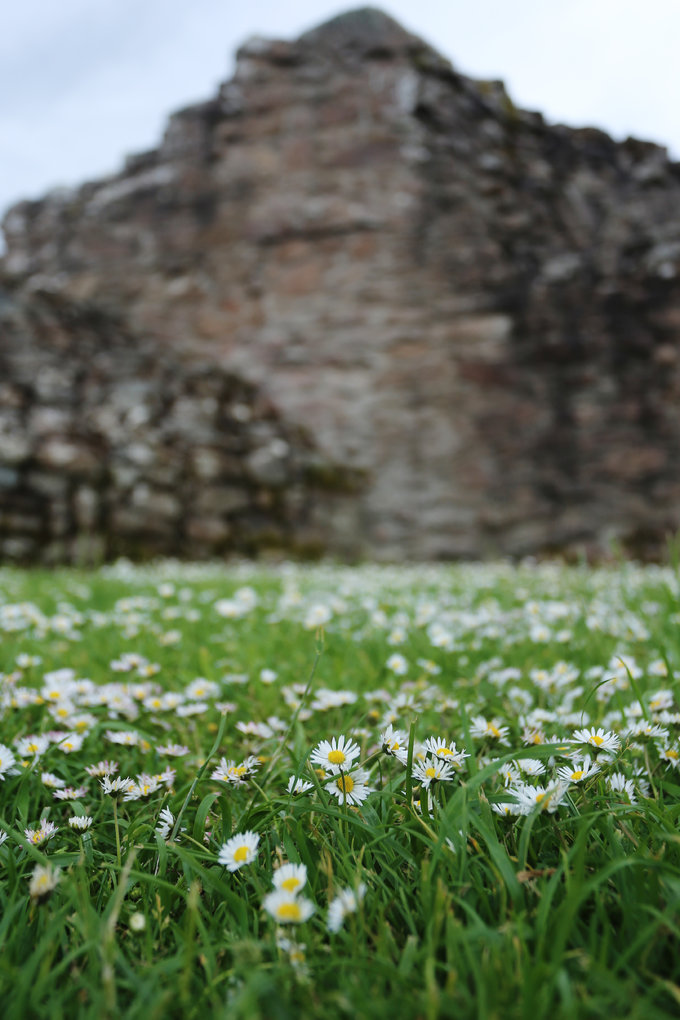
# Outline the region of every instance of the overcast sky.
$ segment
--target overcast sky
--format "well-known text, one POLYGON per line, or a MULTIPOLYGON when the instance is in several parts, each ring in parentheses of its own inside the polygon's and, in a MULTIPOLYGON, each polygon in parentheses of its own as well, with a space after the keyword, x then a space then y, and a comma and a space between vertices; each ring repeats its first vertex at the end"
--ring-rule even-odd
MULTIPOLYGON (((18 199, 37 197, 54 186, 71 185, 118 170, 124 155, 155 146, 170 111, 213 95, 219 83, 232 74, 234 49, 252 34, 290 39, 334 15, 362 4, 335 0, 55 0, 9 0, 3 6, 0 42, 0 212, 18 199)), ((667 145, 673 158, 680 159, 680 75, 677 48, 680 37, 680 0, 388 0, 377 5, 435 46, 460 70, 472 76, 502 78, 516 104, 543 112, 548 119, 577 126, 597 125, 620 139, 630 134, 667 145)))

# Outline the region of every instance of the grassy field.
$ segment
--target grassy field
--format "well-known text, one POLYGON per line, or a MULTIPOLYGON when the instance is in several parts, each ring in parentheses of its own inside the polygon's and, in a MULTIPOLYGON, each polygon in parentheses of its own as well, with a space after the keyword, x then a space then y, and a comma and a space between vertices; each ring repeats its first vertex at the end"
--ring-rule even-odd
POLYGON ((680 775, 680 583, 674 569, 626 567, 597 571, 551 565, 381 568, 194 566, 166 563, 144 569, 122 563, 93 573, 0 571, 0 997, 3 1018, 64 1017, 390 1018, 658 1018, 680 1014, 680 775))

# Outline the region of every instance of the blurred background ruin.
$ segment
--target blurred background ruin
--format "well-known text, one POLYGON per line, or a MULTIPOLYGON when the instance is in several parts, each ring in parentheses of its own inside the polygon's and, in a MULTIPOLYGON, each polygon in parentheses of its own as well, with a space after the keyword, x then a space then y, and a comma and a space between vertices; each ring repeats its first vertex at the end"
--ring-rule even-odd
POLYGON ((604 556, 614 543, 634 556, 658 557, 680 522, 680 148, 674 44, 680 29, 680 8, 672 1, 539 3, 391 1, 381 10, 305 0, 237 5, 216 0, 112 2, 31 0, 5 15, 0 51, 0 207, 4 213, 0 281, 0 561, 91 562, 115 556, 329 555, 397 560, 540 554, 604 556))

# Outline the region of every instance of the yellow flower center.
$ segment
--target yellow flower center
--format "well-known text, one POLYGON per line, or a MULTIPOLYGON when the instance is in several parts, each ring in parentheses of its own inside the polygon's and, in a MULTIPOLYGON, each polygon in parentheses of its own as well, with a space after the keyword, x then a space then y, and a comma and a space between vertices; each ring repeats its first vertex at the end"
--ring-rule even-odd
POLYGON ((277 918, 282 921, 301 921, 301 911, 299 906, 300 905, 293 901, 280 904, 277 910, 277 918))
POLYGON ((336 785, 342 792, 346 794, 351 792, 355 785, 353 779, 349 776, 340 776, 336 781, 336 785))
POLYGON ((487 732, 496 738, 500 738, 500 731, 493 723, 489 723, 487 727, 487 732))
POLYGON ((452 755, 453 752, 446 746, 441 747, 437 748, 436 753, 441 756, 447 756, 452 755))
POLYGON ((579 770, 581 771, 576 771, 571 774, 571 779, 575 781, 579 781, 583 778, 584 772, 583 770, 579 770))
POLYGON ((590 738, 590 742, 594 744, 599 747, 604 743, 604 738, 598 735, 592 735, 590 738))
POLYGON ((329 763, 334 764, 342 764, 345 762, 346 758, 345 754, 340 750, 331 750, 328 755, 328 759, 329 763))
POLYGON ((536 795, 535 799, 536 803, 540 803, 544 798, 545 797, 545 793, 540 793, 536 795))
POLYGON ((300 880, 296 877, 292 876, 282 882, 281 887, 289 892, 293 892, 300 884, 300 880))
POLYGON ((240 863, 246 861, 248 855, 249 849, 247 845, 244 845, 237 848, 234 853, 233 856, 234 861, 240 863))
POLYGON ((428 778, 433 779, 437 778, 437 769, 432 766, 426 769, 425 774, 428 778))
POLYGON ((678 754, 679 753, 674 750, 670 750, 666 751, 666 756, 673 759, 677 759, 678 758, 678 754))

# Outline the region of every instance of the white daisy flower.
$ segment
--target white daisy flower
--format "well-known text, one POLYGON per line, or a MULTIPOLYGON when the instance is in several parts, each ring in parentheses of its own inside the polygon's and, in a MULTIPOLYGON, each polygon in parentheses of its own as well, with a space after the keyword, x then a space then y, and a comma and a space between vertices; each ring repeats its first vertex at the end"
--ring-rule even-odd
POLYGON ((35 846, 41 846, 54 836, 58 830, 54 823, 43 818, 38 829, 25 828, 24 833, 29 842, 35 846))
POLYGON ((29 892, 32 899, 39 899, 50 894, 56 886, 60 877, 60 868, 54 868, 48 864, 47 866, 37 865, 34 870, 29 885, 29 892))
POLYGON ((400 676, 405 675, 408 671, 408 661, 401 653, 393 653, 388 659, 386 663, 386 668, 393 672, 395 675, 400 676))
POLYGON ((330 902, 328 912, 327 927, 330 932, 335 933, 340 929, 346 916, 350 913, 356 912, 359 906, 363 900, 366 892, 366 884, 360 883, 355 890, 350 888, 343 890, 330 902))
POLYGON ((396 756, 401 752, 408 749, 408 735, 405 731, 399 730, 395 730, 390 723, 380 735, 380 742, 382 750, 385 754, 396 756))
POLYGON ((333 773, 350 769, 354 761, 360 756, 360 750, 359 745, 342 735, 338 738, 333 737, 330 742, 326 740, 320 742, 310 755, 310 761, 333 773))
POLYGON ((290 923, 297 924, 305 922, 314 912, 315 908, 313 903, 304 897, 292 894, 283 889, 278 889, 266 895, 263 901, 263 909, 268 913, 280 924, 286 924, 290 923))
POLYGON ((75 815, 68 818, 68 822, 71 828, 81 831, 85 831, 90 828, 93 823, 92 816, 75 815))
POLYGON ((308 791, 313 788, 314 784, 300 777, 295 778, 295 775, 291 775, 288 780, 287 787, 287 792, 290 794, 300 794, 308 791))
POLYGON ((55 789, 53 792, 53 798, 62 801, 73 800, 78 800, 87 794, 87 786, 82 786, 77 788, 71 787, 65 787, 61 789, 55 789))
POLYGON ((482 715, 472 717, 470 728, 470 732, 473 737, 481 738, 485 738, 497 740, 501 743, 507 744, 507 736, 509 732, 509 728, 501 724, 500 720, 495 718, 489 721, 482 715))
POLYGON ((424 745, 426 752, 450 763, 456 767, 463 767, 465 758, 470 755, 462 750, 458 750, 454 741, 447 742, 444 737, 431 737, 426 740, 424 745))
POLYGON ((260 838, 257 833, 250 831, 234 835, 227 842, 223 844, 218 854, 218 862, 226 867, 230 872, 234 872, 243 866, 252 863, 255 859, 260 838))
POLYGON ((625 795, 631 804, 636 803, 635 789, 633 780, 625 777, 625 775, 619 772, 615 772, 606 778, 606 784, 612 792, 625 795))
POLYGON ((186 745, 171 743, 160 745, 157 748, 158 753, 161 754, 174 757, 180 757, 184 756, 190 752, 190 748, 186 745))
POLYGON ((329 607, 323 604, 314 604, 308 609, 303 622, 303 627, 308 630, 314 630, 326 624, 332 618, 332 612, 329 607))
POLYGON ((228 760, 222 757, 219 764, 211 774, 211 779, 225 782, 235 785, 244 785, 246 780, 257 771, 260 766, 259 760, 254 756, 250 756, 241 763, 237 763, 233 760, 228 760))
POLYGON ((305 864, 297 864, 288 862, 283 864, 274 871, 272 879, 275 889, 280 889, 285 891, 291 895, 296 895, 305 885, 307 878, 307 870, 305 864))
POLYGON ((366 783, 369 775, 364 769, 357 769, 351 773, 334 774, 330 783, 324 788, 341 802, 350 805, 355 805, 364 801, 373 791, 366 783))
POLYGON ((535 776, 544 774, 546 770, 544 763, 539 760, 530 758, 528 759, 517 759, 515 763, 525 775, 535 776))
POLYGON ((159 823, 156 827, 155 831, 160 834, 163 839, 167 839, 174 825, 175 821, 174 816, 168 807, 166 807, 161 810, 159 817, 159 823))
POLYGON ((20 757, 33 756, 37 757, 46 751, 49 745, 49 741, 47 737, 43 735, 31 735, 20 739, 15 742, 16 749, 20 757))
POLYGON ((100 784, 105 794, 115 795, 127 793, 131 788, 135 786, 134 780, 129 777, 118 777, 111 779, 109 775, 104 775, 103 779, 100 780, 100 784))
POLYGON ((611 731, 606 731, 601 727, 597 729, 590 727, 576 730, 573 734, 571 740, 576 743, 587 743, 595 748, 599 751, 604 751, 615 752, 620 746, 620 739, 616 734, 611 731))
POLYGON ((561 779, 571 783, 575 783, 580 782, 600 771, 600 766, 596 763, 591 761, 590 755, 585 755, 581 761, 574 760, 570 765, 564 766, 557 769, 557 776, 561 779))
POLYGON ((425 789, 429 789, 430 785, 436 782, 445 781, 451 781, 454 777, 454 768, 452 764, 437 758, 428 757, 423 761, 413 762, 412 774, 413 778, 420 783, 425 789))
POLYGON ((16 761, 15 755, 10 748, 3 744, 0 744, 0 780, 4 780, 5 775, 13 773, 16 761))
POLYGON ((527 815, 536 808, 553 814, 563 801, 569 788, 569 783, 560 780, 552 783, 545 787, 539 785, 535 786, 524 784, 512 787, 508 790, 516 797, 518 805, 517 814, 527 815))

